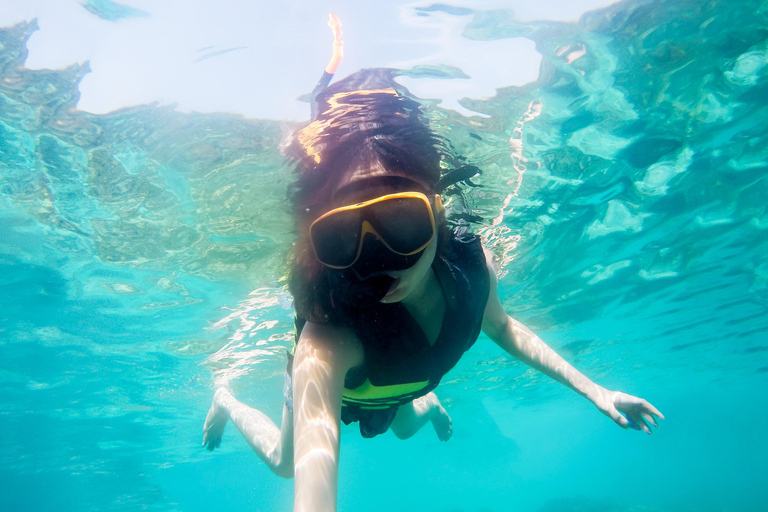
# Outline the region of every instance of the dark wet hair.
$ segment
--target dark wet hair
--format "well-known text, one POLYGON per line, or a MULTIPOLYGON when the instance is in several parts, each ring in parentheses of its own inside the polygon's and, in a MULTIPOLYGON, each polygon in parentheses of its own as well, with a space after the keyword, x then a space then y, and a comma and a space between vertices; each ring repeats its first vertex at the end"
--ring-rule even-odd
POLYGON ((316 97, 316 118, 292 134, 285 149, 286 155, 296 163, 296 180, 288 190, 299 236, 292 255, 288 286, 294 298, 294 308, 299 316, 316 323, 345 323, 355 307, 363 303, 371 286, 381 288, 387 284, 370 281, 361 289, 347 271, 330 269, 322 265, 315 256, 309 240, 309 226, 318 217, 334 207, 334 197, 345 177, 352 173, 374 169, 385 172, 385 176, 376 178, 377 182, 396 189, 419 190, 428 194, 437 192, 441 176, 441 157, 445 152, 445 144, 425 123, 419 103, 407 96, 407 91, 393 81, 394 69, 370 69, 358 72, 330 86, 316 97))

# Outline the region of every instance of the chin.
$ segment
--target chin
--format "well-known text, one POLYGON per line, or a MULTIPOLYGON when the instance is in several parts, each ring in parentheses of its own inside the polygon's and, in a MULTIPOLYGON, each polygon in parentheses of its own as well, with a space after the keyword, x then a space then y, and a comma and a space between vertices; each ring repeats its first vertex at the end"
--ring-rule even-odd
POLYGON ((380 301, 382 303, 393 303, 400 302, 407 294, 402 287, 402 281, 396 281, 394 285, 396 287, 394 291, 385 295, 380 301))
POLYGON ((385 297, 381 299, 380 303, 387 304, 391 304, 399 302, 405 297, 403 297, 398 296, 401 294, 397 294, 390 297, 385 297))

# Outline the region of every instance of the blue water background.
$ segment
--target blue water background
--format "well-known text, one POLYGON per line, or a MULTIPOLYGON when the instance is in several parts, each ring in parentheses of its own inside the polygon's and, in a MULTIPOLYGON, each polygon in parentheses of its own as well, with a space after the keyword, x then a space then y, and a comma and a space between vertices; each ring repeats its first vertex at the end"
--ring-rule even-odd
MULTIPOLYGON (((580 397, 511 360, 483 336, 437 390, 454 421, 455 438, 444 444, 427 428, 406 442, 388 435, 362 440, 354 425, 341 429, 340 511, 755 511, 768 509, 765 426, 768 422, 768 133, 768 4, 756 1, 708 2, 683 1, 626 2, 585 15, 578 23, 518 23, 508 11, 474 11, 463 36, 480 42, 523 36, 535 41, 543 58, 541 79, 530 86, 501 88, 492 99, 464 101, 465 106, 486 116, 467 118, 426 100, 432 127, 448 137, 458 153, 485 172, 452 208, 478 216, 476 225, 503 261, 499 293, 509 313, 529 325, 571 362, 602 385, 648 398, 668 417, 653 436, 621 430, 580 397)), ((0 417, 5 440, 0 467, 0 510, 291 510, 293 483, 273 476, 230 427, 219 450, 209 453, 200 447, 202 423, 216 384, 228 384, 239 398, 279 420, 284 350, 292 343, 290 298, 283 289, 284 257, 293 236, 284 196, 291 173, 278 152, 282 125, 230 115, 182 114, 169 107, 141 106, 99 116, 76 110, 77 84, 87 70, 84 65, 53 71, 23 68, 32 23, 0 30, 0 417)), ((439 69, 411 71, 416 76, 450 75, 439 69)), ((435 6, 453 16, 469 14, 435 6)))

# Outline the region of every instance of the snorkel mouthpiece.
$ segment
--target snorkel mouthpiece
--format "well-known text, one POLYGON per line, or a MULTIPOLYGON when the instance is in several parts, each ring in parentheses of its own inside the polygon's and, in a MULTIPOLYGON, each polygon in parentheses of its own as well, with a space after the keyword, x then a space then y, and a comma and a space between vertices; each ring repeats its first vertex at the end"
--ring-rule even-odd
POLYGON ((396 280, 383 272, 402 270, 412 267, 419 259, 423 251, 407 256, 399 255, 388 250, 375 235, 366 234, 363 249, 357 262, 351 268, 333 271, 334 279, 334 289, 338 294, 334 293, 334 298, 354 308, 366 308, 379 304, 396 280))
POLYGON ((395 279, 387 275, 376 275, 364 280, 358 278, 353 270, 348 269, 341 271, 334 271, 335 278, 333 297, 337 301, 353 308, 365 308, 377 305, 385 296, 395 281, 395 279))

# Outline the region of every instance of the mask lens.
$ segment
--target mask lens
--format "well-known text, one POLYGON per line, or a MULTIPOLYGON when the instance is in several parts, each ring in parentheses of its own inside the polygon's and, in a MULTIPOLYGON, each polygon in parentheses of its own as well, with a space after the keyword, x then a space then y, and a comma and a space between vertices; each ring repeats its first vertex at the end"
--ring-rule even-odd
POLYGON ((346 268, 353 265, 359 256, 361 260, 370 260, 371 268, 378 267, 382 270, 398 270, 410 267, 419 258, 416 254, 423 250, 435 234, 431 207, 424 197, 419 194, 386 196, 363 204, 340 208, 316 220, 310 228, 311 241, 318 259, 325 265, 337 268, 346 268), (372 235, 361 240, 363 232, 372 235), (369 232, 370 227, 374 233, 369 232))
POLYGON ((324 218, 318 220, 312 225, 310 234, 317 257, 324 264, 337 267, 346 267, 351 265, 357 256, 360 242, 361 222, 359 209, 336 212, 324 218))
POLYGON ((369 206, 369 213, 366 217, 379 235, 395 252, 402 254, 409 254, 420 250, 428 243, 434 234, 431 210, 428 204, 422 199, 414 197, 404 197, 387 200, 369 206))

